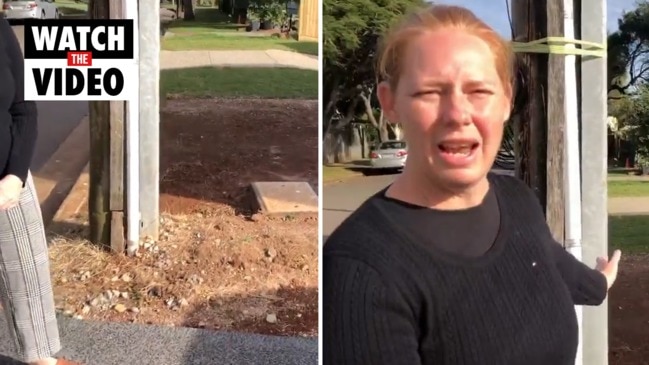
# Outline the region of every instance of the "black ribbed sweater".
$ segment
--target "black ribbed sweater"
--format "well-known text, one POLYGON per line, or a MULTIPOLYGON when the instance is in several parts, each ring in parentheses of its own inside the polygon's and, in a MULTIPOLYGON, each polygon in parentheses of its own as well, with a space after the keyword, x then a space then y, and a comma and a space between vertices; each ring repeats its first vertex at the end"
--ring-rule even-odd
POLYGON ((7 20, 1 17, 0 22, 0 180, 8 175, 14 175, 18 177, 25 183, 31 163, 37 139, 37 110, 35 101, 26 101, 24 97, 24 61, 19 41, 7 20))
MULTIPOLYGON (((501 217, 499 232, 491 249, 479 257, 463 257, 422 244, 402 225, 396 225, 378 195, 371 198, 338 227, 325 244, 323 255, 323 364, 340 365, 426 364, 435 365, 574 365, 578 338, 577 322, 573 304, 598 305, 606 298, 606 279, 602 274, 578 261, 553 240, 537 199, 523 183, 513 177, 490 175, 491 188, 495 190, 501 217)), ((468 229, 477 222, 456 222, 468 229)))

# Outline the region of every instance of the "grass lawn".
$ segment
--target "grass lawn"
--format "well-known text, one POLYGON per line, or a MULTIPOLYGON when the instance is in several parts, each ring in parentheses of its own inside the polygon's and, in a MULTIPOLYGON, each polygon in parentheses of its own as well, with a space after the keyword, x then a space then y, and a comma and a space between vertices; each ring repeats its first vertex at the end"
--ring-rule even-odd
POLYGON ((649 196, 649 180, 608 180, 608 197, 638 197, 649 196))
POLYGON ((250 36, 243 30, 245 26, 233 23, 228 15, 222 13, 216 8, 199 8, 195 10, 196 19, 192 21, 186 21, 182 19, 178 19, 171 22, 168 29, 173 35, 163 38, 161 47, 165 50, 253 50, 279 49, 286 50, 312 55, 318 55, 318 43, 298 41, 291 39, 282 39, 269 36, 250 36))
POLYGON ((325 184, 339 181, 347 179, 358 176, 362 175, 358 172, 353 171, 341 166, 328 166, 324 165, 322 172, 322 182, 325 184))
POLYGON ((649 254, 649 215, 645 216, 613 216, 609 217, 609 242, 612 249, 621 249, 623 254, 649 254))
POLYGON ((247 36, 242 33, 236 32, 212 32, 210 33, 177 34, 164 39, 162 43, 162 49, 175 51, 184 50, 257 50, 278 49, 297 52, 305 54, 314 55, 318 55, 318 43, 314 42, 298 41, 290 39, 282 39, 269 37, 257 37, 247 36))
POLYGON ((287 99, 318 99, 318 71, 289 68, 225 68, 204 67, 198 68, 171 70, 162 70, 160 84, 162 95, 170 95, 186 97, 249 97, 287 99))
POLYGON ((60 14, 68 15, 85 14, 88 9, 88 1, 79 2, 72 0, 56 0, 54 4, 56 5, 59 10, 60 14))

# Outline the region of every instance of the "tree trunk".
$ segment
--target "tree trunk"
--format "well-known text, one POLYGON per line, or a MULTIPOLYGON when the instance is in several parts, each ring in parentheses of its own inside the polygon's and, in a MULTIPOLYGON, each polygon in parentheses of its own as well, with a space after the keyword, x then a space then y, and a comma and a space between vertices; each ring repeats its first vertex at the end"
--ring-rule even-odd
POLYGON ((363 102, 365 109, 366 114, 371 124, 377 129, 379 136, 380 143, 389 140, 389 135, 386 121, 384 117, 383 111, 381 108, 379 120, 377 120, 374 114, 374 109, 371 103, 371 100, 373 89, 368 89, 368 90, 361 92, 359 96, 363 102))
POLYGON ((195 19, 194 7, 193 0, 183 0, 183 8, 184 12, 183 19, 187 21, 194 21, 195 19))

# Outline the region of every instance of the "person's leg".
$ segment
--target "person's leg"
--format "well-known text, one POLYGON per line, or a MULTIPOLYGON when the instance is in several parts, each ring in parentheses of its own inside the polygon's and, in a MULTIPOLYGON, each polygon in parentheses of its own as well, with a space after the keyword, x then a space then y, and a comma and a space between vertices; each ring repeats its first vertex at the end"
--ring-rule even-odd
POLYGON ((61 348, 55 312, 55 307, 50 276, 48 250, 41 212, 31 175, 29 175, 17 206, 8 210, 0 211, 0 297, 9 324, 12 337, 21 360, 28 363, 56 363, 53 357, 61 348))

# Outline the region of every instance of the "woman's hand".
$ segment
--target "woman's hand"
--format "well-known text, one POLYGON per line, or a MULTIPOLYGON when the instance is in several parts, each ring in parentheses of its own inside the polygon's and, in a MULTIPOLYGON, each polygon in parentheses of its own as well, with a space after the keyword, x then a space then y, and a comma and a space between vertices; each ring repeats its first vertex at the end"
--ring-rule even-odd
POLYGON ((616 279, 618 271, 618 266, 621 255, 621 250, 615 250, 610 260, 610 262, 607 257, 598 257, 597 260, 596 269, 602 273, 606 278, 609 290, 611 288, 616 279))
POLYGON ((18 204, 23 187, 23 183, 21 179, 14 175, 8 175, 0 180, 0 210, 7 210, 14 207, 18 204))

